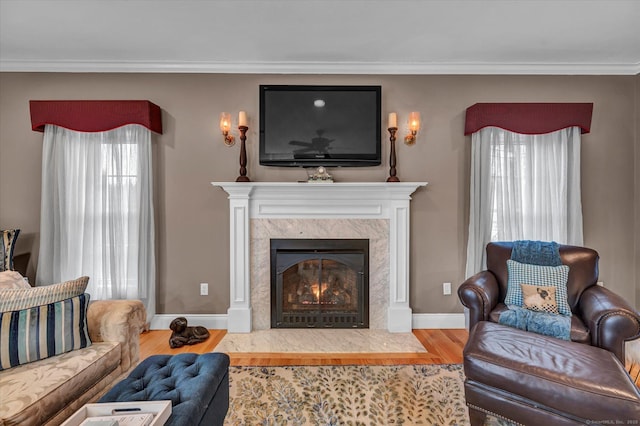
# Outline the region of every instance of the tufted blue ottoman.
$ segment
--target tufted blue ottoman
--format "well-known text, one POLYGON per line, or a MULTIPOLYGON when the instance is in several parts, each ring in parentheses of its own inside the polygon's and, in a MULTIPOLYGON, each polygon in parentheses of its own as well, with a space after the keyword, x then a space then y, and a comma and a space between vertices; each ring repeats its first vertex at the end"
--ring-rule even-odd
POLYGON ((176 355, 157 355, 147 358, 132 371, 129 376, 117 384, 98 401, 101 402, 172 400, 172 413, 165 426, 204 426, 223 425, 229 404, 229 380, 228 376, 229 362, 228 355, 221 353, 193 354, 189 352, 176 355))

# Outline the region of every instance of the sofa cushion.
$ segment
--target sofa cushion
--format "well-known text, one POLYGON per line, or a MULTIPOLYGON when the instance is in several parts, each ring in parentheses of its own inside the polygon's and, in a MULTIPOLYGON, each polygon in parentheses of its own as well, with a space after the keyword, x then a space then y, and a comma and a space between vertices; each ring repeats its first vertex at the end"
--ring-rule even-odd
POLYGON ((74 297, 84 293, 88 284, 89 277, 84 276, 77 279, 51 285, 25 288, 11 289, 4 289, 0 290, 0 312, 16 311, 36 306, 45 305, 74 297))
POLYGON ((87 309, 89 301, 89 294, 84 294, 57 302, 16 311, 0 313, 0 365, 0 370, 35 361, 92 345, 87 330, 87 309))
POLYGON ((0 290, 15 289, 27 289, 31 288, 27 281, 25 279, 19 272, 11 270, 4 271, 0 271, 0 290))
POLYGON ((523 297, 521 288, 521 284, 526 284, 541 287, 549 287, 551 286, 556 288, 556 302, 560 313, 564 315, 571 316, 572 313, 568 303, 567 288, 567 283, 569 267, 565 265, 557 266, 547 266, 533 265, 521 263, 509 259, 507 262, 508 276, 507 293, 505 299, 505 304, 523 307, 523 297))
POLYGON ((20 232, 20 229, 14 229, 12 230, 0 230, 0 271, 11 270, 13 269, 13 255, 15 243, 20 232))
POLYGON ((104 377, 113 372, 119 373, 121 344, 113 342, 94 343, 92 346, 45 359, 40 361, 19 366, 0 372, 0 387, 2 394, 0 401, 0 424, 14 425, 42 425, 62 408, 82 398, 84 394, 104 377))

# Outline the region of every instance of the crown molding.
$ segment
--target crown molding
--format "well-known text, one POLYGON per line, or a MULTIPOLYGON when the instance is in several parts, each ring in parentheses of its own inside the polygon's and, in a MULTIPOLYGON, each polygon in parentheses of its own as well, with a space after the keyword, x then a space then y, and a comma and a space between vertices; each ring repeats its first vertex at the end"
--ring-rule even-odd
POLYGON ((0 72, 54 72, 119 73, 217 73, 240 74, 379 74, 402 75, 447 75, 451 74, 464 75, 633 75, 640 74, 640 62, 630 63, 461 63, 355 62, 322 62, 318 61, 270 62, 241 62, 179 61, 175 62, 151 61, 86 61, 64 60, 0 60, 0 72))

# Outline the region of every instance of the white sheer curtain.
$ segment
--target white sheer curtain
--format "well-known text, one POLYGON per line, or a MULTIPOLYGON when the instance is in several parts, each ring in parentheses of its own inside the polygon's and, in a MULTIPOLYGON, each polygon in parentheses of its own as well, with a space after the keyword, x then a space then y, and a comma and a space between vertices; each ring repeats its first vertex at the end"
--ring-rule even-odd
POLYGON ((155 275, 154 218, 152 196, 151 134, 147 128, 139 125, 127 125, 110 131, 90 133, 73 131, 48 124, 45 129, 43 150, 41 216, 41 236, 37 283, 43 285, 64 281, 86 275, 90 277, 87 291, 94 300, 135 298, 143 300, 150 315, 155 309, 155 275))
POLYGON ((534 135, 519 134, 495 127, 486 127, 472 134, 472 149, 470 195, 470 215, 466 273, 467 278, 485 268, 486 264, 485 245, 491 241, 507 241, 525 239, 557 242, 562 244, 583 245, 581 197, 580 192, 580 127, 573 127, 546 134, 534 135))

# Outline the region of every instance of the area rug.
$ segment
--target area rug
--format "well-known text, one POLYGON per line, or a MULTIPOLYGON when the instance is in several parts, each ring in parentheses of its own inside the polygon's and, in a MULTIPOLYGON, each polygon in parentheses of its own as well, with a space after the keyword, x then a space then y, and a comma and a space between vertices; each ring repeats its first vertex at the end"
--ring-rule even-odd
POLYGON ((230 406, 224 425, 469 425, 468 411, 465 405, 463 384, 464 378, 462 365, 406 365, 402 366, 325 366, 273 367, 230 367, 230 406))

